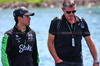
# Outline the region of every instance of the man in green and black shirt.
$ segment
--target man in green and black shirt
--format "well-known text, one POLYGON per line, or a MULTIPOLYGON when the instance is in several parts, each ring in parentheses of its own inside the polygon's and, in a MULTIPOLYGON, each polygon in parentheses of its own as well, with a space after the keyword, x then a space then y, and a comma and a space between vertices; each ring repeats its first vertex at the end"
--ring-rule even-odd
POLYGON ((35 32, 29 27, 31 18, 28 16, 32 16, 35 14, 33 13, 29 13, 27 9, 24 7, 19 7, 15 9, 13 13, 14 18, 16 23, 14 27, 6 32, 5 33, 2 40, 1 50, 1 54, 2 62, 3 66, 38 66, 39 61, 38 54, 37 45, 35 32))

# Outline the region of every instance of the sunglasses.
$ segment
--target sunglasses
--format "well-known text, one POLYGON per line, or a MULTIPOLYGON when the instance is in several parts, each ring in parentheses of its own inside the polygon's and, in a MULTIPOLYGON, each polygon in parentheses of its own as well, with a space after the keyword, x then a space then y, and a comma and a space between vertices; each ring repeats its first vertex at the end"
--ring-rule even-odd
POLYGON ((75 10, 71 11, 66 11, 67 15, 68 14, 72 13, 70 12, 74 13, 77 11, 75 10))

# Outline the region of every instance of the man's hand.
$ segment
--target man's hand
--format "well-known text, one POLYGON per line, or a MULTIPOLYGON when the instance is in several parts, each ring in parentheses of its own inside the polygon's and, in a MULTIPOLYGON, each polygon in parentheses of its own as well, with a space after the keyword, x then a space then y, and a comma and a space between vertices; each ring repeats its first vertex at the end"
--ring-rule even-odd
POLYGON ((94 61, 93 66, 99 66, 99 63, 95 63, 94 61))
POLYGON ((61 60, 59 60, 55 63, 59 63, 64 61, 60 59, 61 60))

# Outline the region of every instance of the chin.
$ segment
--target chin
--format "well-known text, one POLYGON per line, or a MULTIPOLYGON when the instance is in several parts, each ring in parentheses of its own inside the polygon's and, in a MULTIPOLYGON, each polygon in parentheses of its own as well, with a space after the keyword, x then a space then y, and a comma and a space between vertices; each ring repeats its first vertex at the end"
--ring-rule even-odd
POLYGON ((26 25, 29 26, 31 24, 26 25))
POLYGON ((27 24, 30 25, 30 23, 27 24))
POLYGON ((69 20, 73 20, 73 18, 69 18, 69 20))
POLYGON ((27 24, 28 27, 30 24, 27 24))
POLYGON ((73 20, 75 18, 73 17, 69 17, 70 20, 73 20))

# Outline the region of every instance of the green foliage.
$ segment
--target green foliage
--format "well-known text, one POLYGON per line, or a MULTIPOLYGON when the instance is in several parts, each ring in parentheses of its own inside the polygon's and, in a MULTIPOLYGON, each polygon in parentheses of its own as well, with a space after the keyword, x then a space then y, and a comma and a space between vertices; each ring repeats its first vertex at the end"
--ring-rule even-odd
POLYGON ((39 4, 43 1, 41 0, 34 0, 35 5, 36 4, 39 4))
POLYGON ((21 1, 25 1, 23 0, 0 0, 0 3, 8 2, 12 2, 21 1))
POLYGON ((30 3, 39 4, 44 0, 0 0, 0 3, 9 2, 13 2, 20 1, 18 2, 22 1, 30 3))

